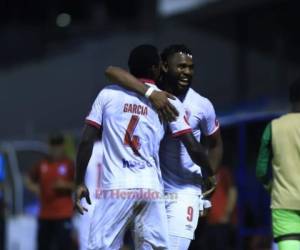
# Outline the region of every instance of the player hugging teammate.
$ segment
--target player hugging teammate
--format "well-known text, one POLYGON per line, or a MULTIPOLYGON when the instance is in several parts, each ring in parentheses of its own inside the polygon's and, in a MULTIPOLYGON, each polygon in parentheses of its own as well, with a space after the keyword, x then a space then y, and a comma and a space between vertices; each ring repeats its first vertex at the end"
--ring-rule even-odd
POLYGON ((150 45, 141 45, 132 51, 128 61, 130 73, 115 67, 109 67, 105 73, 118 85, 111 85, 105 88, 99 93, 87 118, 77 157, 76 187, 76 207, 82 213, 87 209, 81 205, 80 199, 85 197, 89 203, 89 191, 84 182, 86 167, 90 158, 94 141, 99 138, 99 129, 102 129, 103 157, 101 180, 101 189, 106 191, 131 192, 146 192, 150 190, 160 194, 154 199, 144 199, 140 197, 129 197, 125 195, 117 197, 105 197, 96 201, 89 231, 88 249, 120 249, 125 231, 130 230, 133 234, 135 249, 188 249, 196 228, 200 210, 203 210, 203 205, 201 185, 202 179, 202 170, 206 171, 211 181, 222 157, 222 142, 214 109, 210 101, 197 93, 190 87, 193 75, 193 60, 191 51, 183 45, 173 45, 165 49, 161 55, 162 63, 156 48, 150 45), (201 135, 206 137, 207 144, 204 148, 200 142, 201 135), (164 193, 177 199, 161 199, 164 193), (166 90, 177 97, 173 97, 161 90, 166 90), (161 122, 163 116, 168 123, 161 122), (155 85, 156 81, 160 89, 155 85))

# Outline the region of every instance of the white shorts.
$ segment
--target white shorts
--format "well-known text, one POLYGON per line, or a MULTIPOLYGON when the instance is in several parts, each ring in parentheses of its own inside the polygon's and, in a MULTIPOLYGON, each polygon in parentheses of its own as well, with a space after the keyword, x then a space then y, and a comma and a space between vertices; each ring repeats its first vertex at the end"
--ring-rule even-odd
MULTIPOLYGON (((194 239, 194 233, 197 226, 200 210, 204 206, 200 203, 202 202, 199 195, 185 194, 181 194, 177 193, 177 198, 172 200, 166 200, 166 208, 168 220, 169 235, 181 237, 190 239, 194 239)), ((169 194, 167 197, 171 197, 169 194)))
POLYGON ((86 209, 87 207, 88 211, 83 214, 84 215, 78 214, 75 219, 78 232, 79 236, 79 245, 80 245, 79 249, 82 250, 87 250, 88 248, 88 239, 90 226, 91 220, 96 202, 98 201, 96 200, 91 200, 92 204, 91 205, 87 204, 83 199, 81 203, 86 209))
MULTIPOLYGON (((124 233, 130 228, 132 231, 135 244, 135 249, 147 250, 154 249, 168 249, 168 229, 166 212, 165 207, 165 203, 163 199, 151 198, 144 199, 140 198, 125 198, 107 197, 99 199, 96 205, 92 218, 90 228, 88 250, 111 250, 120 249, 123 244, 124 233)), ((117 191, 126 193, 131 192, 140 192, 141 189, 128 189, 124 190, 119 190, 117 191)))

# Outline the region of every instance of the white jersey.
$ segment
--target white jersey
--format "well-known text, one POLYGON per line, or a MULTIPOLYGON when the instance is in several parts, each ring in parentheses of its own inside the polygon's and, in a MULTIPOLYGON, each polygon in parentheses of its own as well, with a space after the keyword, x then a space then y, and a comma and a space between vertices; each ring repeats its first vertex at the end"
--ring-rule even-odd
MULTIPOLYGON (((105 88, 100 92, 93 105, 90 113, 86 119, 88 123, 103 128, 102 138, 104 149, 103 168, 102 179, 101 181, 103 190, 139 188, 151 189, 161 191, 163 187, 158 155, 160 143, 165 131, 165 126, 160 122, 157 114, 148 99, 116 85, 112 85, 105 88)), ((185 112, 183 106, 179 100, 173 101, 172 102, 178 110, 180 114, 177 120, 168 125, 174 136, 184 133, 191 133, 191 128, 185 120, 185 112)), ((155 88, 159 89, 154 85, 155 88)))
MULTIPOLYGON (((166 134, 162 141, 160 149, 160 159, 165 191, 168 192, 182 192, 194 194, 200 194, 201 192, 200 182, 201 178, 201 169, 198 165, 194 164, 183 144, 178 140, 173 138, 168 134, 166 134)), ((206 136, 212 135, 214 133, 218 130, 219 126, 213 106, 208 99, 200 95, 192 89, 190 88, 183 100, 183 104, 186 111, 189 123, 193 131, 195 137, 199 142, 202 133, 206 136)))

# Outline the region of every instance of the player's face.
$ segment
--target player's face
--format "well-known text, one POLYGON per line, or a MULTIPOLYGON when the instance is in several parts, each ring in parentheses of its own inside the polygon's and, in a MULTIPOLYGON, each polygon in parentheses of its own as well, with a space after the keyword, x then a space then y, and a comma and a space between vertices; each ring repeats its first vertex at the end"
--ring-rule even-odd
POLYGON ((193 76, 193 71, 194 67, 193 63, 192 56, 184 53, 178 52, 180 53, 175 53, 174 55, 170 56, 167 62, 164 66, 165 69, 164 72, 166 75, 167 85, 168 83, 173 90, 174 90, 174 94, 180 95, 185 93, 187 91, 191 84, 193 76))

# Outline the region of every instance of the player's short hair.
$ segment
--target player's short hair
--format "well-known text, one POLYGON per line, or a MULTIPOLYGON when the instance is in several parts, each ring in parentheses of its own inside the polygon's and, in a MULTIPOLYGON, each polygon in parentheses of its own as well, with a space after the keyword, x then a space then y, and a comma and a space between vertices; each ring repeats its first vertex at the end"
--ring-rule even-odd
POLYGON ((49 145, 52 146, 56 146, 63 145, 65 141, 64 136, 60 133, 56 132, 54 133, 53 133, 49 136, 48 141, 49 145))
POLYGON ((300 102, 300 78, 298 79, 291 84, 289 90, 289 99, 291 103, 300 102))
POLYGON ((152 70, 152 66, 156 66, 159 67, 160 62, 160 58, 158 50, 155 46, 147 44, 143 44, 134 48, 130 53, 129 57, 128 62, 129 69, 132 74, 137 77, 146 77, 150 75, 152 70))
POLYGON ((173 55, 180 52, 188 55, 192 56, 192 52, 186 45, 182 44, 174 44, 167 47, 162 51, 161 56, 162 61, 166 62, 168 58, 173 55))

